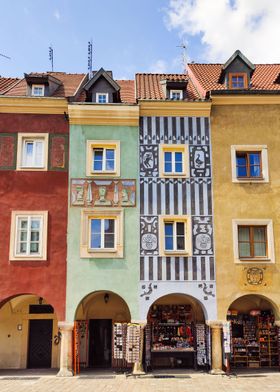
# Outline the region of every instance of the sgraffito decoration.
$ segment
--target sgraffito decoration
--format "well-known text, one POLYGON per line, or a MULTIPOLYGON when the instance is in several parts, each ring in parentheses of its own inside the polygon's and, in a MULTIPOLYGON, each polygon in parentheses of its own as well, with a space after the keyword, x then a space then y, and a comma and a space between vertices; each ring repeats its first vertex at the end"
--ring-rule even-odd
POLYGON ((249 267, 251 268, 246 268, 246 279, 248 284, 254 286, 258 286, 263 284, 264 282, 264 270, 263 268, 255 267, 249 267))
POLYGON ((90 207, 94 206, 97 207, 134 207, 136 204, 136 181, 128 179, 124 180, 110 180, 104 179, 100 180, 82 179, 71 179, 71 206, 90 207))
POLYGON ((143 145, 141 146, 140 147, 140 176, 153 177, 157 177, 158 175, 158 145, 143 145))
POLYGON ((15 169, 16 165, 16 154, 17 138, 17 134, 12 134, 4 133, 0 135, 0 170, 11 170, 15 169))
POLYGON ((140 243, 141 247, 141 255, 157 255, 158 253, 158 217, 156 216, 141 216, 140 221, 140 231, 141 239, 140 243))
POLYGON ((193 219, 193 255, 213 255, 213 234, 212 217, 208 216, 201 217, 195 216, 193 219))
POLYGON ((209 146, 190 146, 190 173, 191 177, 210 177, 211 175, 210 162, 210 153, 209 146))

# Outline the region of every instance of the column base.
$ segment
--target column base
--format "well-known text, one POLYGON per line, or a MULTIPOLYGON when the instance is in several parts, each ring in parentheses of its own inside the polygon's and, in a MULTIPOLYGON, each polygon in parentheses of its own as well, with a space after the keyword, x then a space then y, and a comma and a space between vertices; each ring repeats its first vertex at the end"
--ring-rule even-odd
POLYGON ((73 377, 73 372, 67 369, 60 369, 56 376, 59 377, 73 377))
POLYGON ((219 369, 211 369, 209 372, 209 374, 214 375, 224 375, 226 374, 223 370, 219 369))
POLYGON ((144 372, 143 367, 141 363, 137 362, 138 363, 134 363, 133 368, 132 374, 135 375, 145 375, 146 373, 144 372))

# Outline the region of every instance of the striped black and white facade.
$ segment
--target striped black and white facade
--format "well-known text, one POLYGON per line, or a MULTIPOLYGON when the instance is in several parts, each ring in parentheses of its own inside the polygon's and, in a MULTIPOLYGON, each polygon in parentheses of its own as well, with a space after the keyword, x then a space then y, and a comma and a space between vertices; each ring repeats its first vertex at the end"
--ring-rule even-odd
POLYGON ((145 319, 150 306, 157 299, 165 295, 175 293, 182 293, 192 296, 202 304, 207 319, 212 320, 216 319, 216 296, 213 224, 212 182, 210 132, 209 117, 140 117, 140 138, 139 143, 140 165, 140 305, 141 318, 145 319), (162 257, 159 253, 159 215, 187 215, 191 217, 192 225, 192 257, 162 257), (159 177, 159 166, 160 144, 183 144, 188 145, 190 176, 181 178, 165 178, 159 177))

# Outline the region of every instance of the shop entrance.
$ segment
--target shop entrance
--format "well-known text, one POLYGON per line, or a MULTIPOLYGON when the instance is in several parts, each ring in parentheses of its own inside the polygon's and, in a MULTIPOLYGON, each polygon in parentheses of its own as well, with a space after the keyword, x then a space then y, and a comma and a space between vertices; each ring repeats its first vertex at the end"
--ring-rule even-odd
POLYGON ((210 353, 210 345, 209 330, 205 322, 203 310, 198 301, 189 296, 181 294, 163 296, 159 299, 151 306, 148 314, 146 330, 146 340, 145 361, 147 370, 161 368, 190 368, 207 367, 209 363, 210 353))
POLYGON ((111 367, 112 343, 112 319, 94 319, 89 321, 89 367, 102 368, 106 368, 111 367))
POLYGON ((90 294, 81 301, 77 309, 74 326, 74 356, 73 360, 74 366, 74 373, 77 374, 85 368, 99 368, 109 369, 107 368, 121 369, 126 366, 124 356, 116 357, 116 345, 119 346, 119 340, 121 340, 122 328, 130 322, 130 313, 126 302, 119 296, 113 292, 99 291, 90 294))
POLYGON ((269 300, 263 297, 255 295, 246 295, 233 302, 229 308, 227 317, 230 322, 231 332, 231 366, 235 368, 279 368, 279 351, 280 333, 279 329, 275 324, 275 308, 269 300))

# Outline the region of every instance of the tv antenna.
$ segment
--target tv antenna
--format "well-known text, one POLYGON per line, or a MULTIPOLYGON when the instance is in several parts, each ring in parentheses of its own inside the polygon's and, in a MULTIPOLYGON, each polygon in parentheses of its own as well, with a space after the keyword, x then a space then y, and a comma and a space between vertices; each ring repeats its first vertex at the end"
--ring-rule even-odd
POLYGON ((54 53, 52 45, 50 45, 49 48, 49 59, 51 63, 51 69, 53 73, 53 63, 54 53))
POLYGON ((93 45, 92 38, 89 42, 88 40, 88 67, 89 79, 93 78, 92 77, 92 73, 93 57, 93 45))
POLYGON ((12 59, 10 57, 5 55, 1 53, 0 52, 0 56, 1 56, 10 60, 12 59))
POLYGON ((175 47, 177 47, 182 49, 181 58, 181 60, 183 68, 183 72, 187 71, 186 70, 187 60, 187 46, 185 42, 183 42, 179 45, 175 47))

